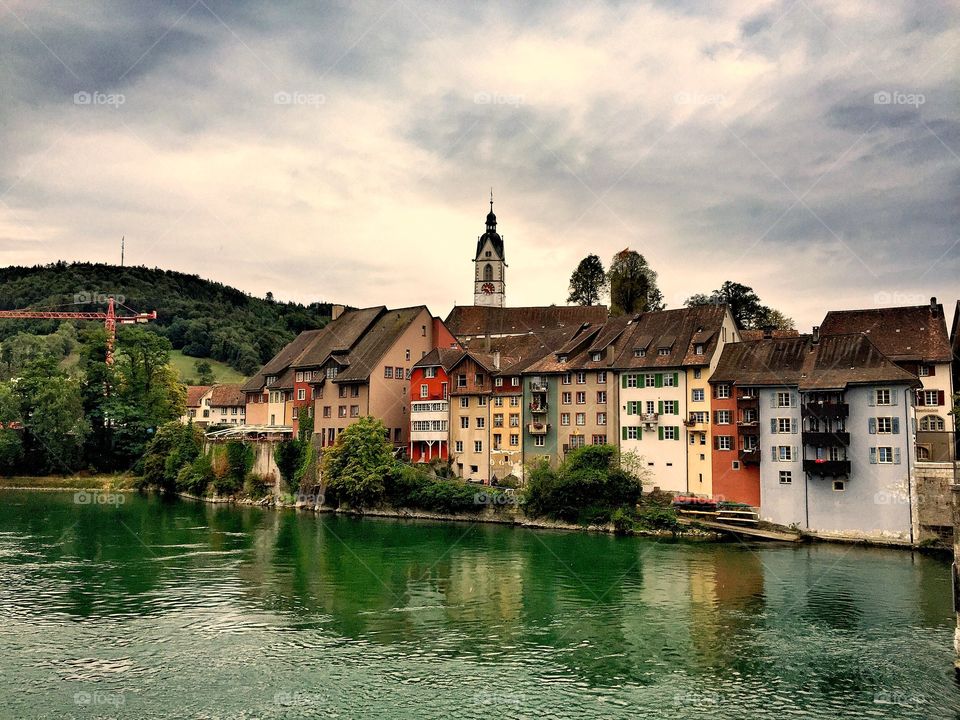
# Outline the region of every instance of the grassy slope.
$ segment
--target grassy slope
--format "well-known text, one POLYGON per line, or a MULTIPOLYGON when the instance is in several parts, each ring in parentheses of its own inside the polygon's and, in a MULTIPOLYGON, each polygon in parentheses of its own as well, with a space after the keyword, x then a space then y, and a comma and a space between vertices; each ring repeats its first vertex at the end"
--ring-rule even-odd
MULTIPOLYGON (((177 371, 181 380, 190 379, 196 381, 196 373, 194 367, 197 358, 186 356, 178 349, 170 352, 170 362, 177 371)), ((232 383, 243 382, 246 378, 242 374, 224 363, 211 359, 207 359, 213 370, 216 381, 222 383, 232 383)))

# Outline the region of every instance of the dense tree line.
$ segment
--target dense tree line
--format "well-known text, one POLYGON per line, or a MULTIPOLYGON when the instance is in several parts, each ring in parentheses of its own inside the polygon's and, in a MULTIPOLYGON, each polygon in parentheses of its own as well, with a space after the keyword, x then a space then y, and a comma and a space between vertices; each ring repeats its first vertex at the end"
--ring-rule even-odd
MULTIPOLYGON (((299 332, 321 326, 329 319, 331 307, 326 303, 299 304, 275 301, 269 292, 266 298, 255 298, 234 288, 184 273, 145 267, 125 267, 103 264, 57 262, 46 266, 0 268, 0 309, 53 309, 101 311, 105 309, 106 297, 112 294, 137 311, 157 310, 158 320, 146 327, 168 339, 173 347, 189 356, 219 360, 248 375, 253 373, 299 332)), ((0 341, 6 341, 20 334, 49 335, 58 329, 59 321, 4 321, 0 322, 0 341)))

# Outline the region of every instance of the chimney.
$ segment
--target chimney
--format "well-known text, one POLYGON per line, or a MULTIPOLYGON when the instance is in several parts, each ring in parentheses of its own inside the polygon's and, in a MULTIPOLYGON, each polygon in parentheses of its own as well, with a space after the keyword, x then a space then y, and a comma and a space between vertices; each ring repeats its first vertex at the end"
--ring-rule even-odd
POLYGON ((930 298, 930 312, 932 317, 937 317, 939 313, 938 302, 937 304, 937 299, 935 296, 930 298))
POLYGON ((812 333, 812 343, 815 345, 819 343, 820 339, 820 326, 813 326, 812 333))
POLYGON ((498 350, 493 353, 493 364, 495 370, 499 371, 501 363, 501 354, 499 350, 498 350))
POLYGON ((333 304, 331 311, 331 320, 334 321, 338 319, 345 311, 345 306, 341 304, 333 304))
POLYGON ((763 339, 772 339, 775 326, 771 325, 766 325, 762 327, 763 335, 763 339))

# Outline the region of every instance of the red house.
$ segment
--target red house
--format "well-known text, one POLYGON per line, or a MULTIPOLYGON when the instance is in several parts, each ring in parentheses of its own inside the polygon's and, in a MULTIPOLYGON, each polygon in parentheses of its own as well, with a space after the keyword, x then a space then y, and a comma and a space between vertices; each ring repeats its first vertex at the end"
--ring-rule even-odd
POLYGON ((465 353, 460 348, 441 348, 434 349, 413 366, 410 379, 410 435, 409 454, 412 462, 429 462, 434 459, 449 460, 449 370, 465 353))

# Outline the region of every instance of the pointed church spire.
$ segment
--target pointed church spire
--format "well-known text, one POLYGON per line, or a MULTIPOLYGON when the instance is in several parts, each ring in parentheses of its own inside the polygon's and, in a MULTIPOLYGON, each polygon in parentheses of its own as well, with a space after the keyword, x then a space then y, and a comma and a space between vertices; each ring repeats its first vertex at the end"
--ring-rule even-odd
POLYGON ((490 211, 486 219, 486 229, 488 233, 496 233, 496 216, 493 211, 493 190, 491 186, 490 195, 490 211))

